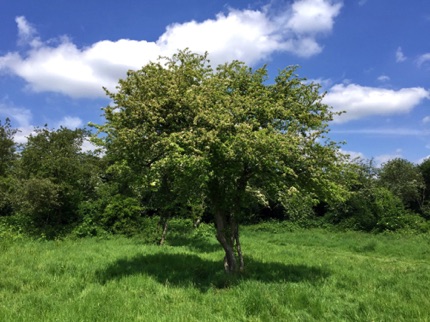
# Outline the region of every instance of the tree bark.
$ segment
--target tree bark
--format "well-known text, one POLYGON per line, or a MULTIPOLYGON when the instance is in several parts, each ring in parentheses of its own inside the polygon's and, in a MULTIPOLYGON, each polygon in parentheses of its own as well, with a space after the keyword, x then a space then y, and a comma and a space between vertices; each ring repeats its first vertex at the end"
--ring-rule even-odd
POLYGON ((235 254, 234 245, 232 237, 235 233, 230 229, 232 228, 230 224, 227 220, 229 216, 219 211, 215 212, 215 217, 216 235, 217 239, 222 246, 225 252, 224 263, 224 268, 227 273, 235 273, 237 270, 237 262, 235 254))
POLYGON ((159 225, 162 227, 162 234, 159 243, 160 247, 161 246, 164 244, 167 233, 168 227, 168 221, 169 217, 167 216, 162 216, 160 219, 159 225))
POLYGON ((235 238, 236 248, 239 259, 239 271, 242 272, 244 271, 244 260, 240 242, 239 237, 239 228, 238 224, 236 224, 235 235, 234 234, 235 238))

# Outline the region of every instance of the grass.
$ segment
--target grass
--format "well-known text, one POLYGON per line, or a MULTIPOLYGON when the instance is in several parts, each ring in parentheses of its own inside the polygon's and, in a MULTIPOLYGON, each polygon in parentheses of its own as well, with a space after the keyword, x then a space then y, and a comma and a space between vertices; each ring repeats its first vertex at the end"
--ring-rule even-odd
POLYGON ((280 224, 244 227, 242 234, 242 245, 244 249, 247 268, 241 277, 230 277, 224 274, 222 264, 223 254, 214 238, 192 234, 185 236, 171 235, 166 246, 146 245, 139 240, 126 238, 65 240, 60 241, 0 240, 0 321, 396 321, 430 321, 430 236, 375 235, 353 232, 342 233, 316 229, 285 231, 280 224))

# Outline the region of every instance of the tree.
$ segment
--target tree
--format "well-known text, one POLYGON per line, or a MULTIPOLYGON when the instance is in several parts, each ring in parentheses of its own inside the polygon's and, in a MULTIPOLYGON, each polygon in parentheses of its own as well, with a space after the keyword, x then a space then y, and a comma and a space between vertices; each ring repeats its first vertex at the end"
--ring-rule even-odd
POLYGON ((421 162, 418 167, 422 175, 425 186, 425 199, 428 200, 430 199, 430 158, 427 158, 421 162))
POLYGON ((0 216, 9 215, 13 214, 13 209, 11 200, 10 196, 10 192, 13 186, 13 181, 10 174, 13 164, 16 159, 16 144, 14 141, 14 136, 18 130, 12 128, 10 121, 7 117, 3 125, 0 120, 0 216))
POLYGON ((339 203, 331 206, 326 218, 332 223, 350 229, 370 231, 374 230, 378 222, 379 214, 375 212, 375 203, 377 191, 376 179, 378 170, 374 165, 372 160, 354 159, 348 163, 343 174, 344 178, 344 182, 348 185, 349 194, 345 201, 339 203))
POLYGON ((154 194, 166 195, 166 173, 168 177, 169 204, 186 210, 188 206, 202 205, 201 209, 211 214, 216 228, 216 238, 225 250, 224 266, 227 273, 244 269, 244 264, 239 237, 239 223, 248 213, 250 202, 275 200, 285 204, 294 196, 325 200, 341 198, 344 191, 340 182, 340 170, 343 160, 339 153, 337 144, 326 138, 328 123, 334 117, 330 107, 321 103, 318 85, 306 83, 295 75, 296 67, 289 67, 279 73, 273 84, 269 84, 266 67, 253 70, 237 60, 212 69, 206 55, 198 55, 185 50, 177 53, 171 58, 164 58, 144 66, 141 70, 128 72, 126 79, 120 80, 117 93, 106 91, 115 104, 104 109, 106 124, 97 126, 103 135, 99 141, 106 149, 107 156, 128 167, 135 173, 135 188, 143 192, 149 190, 154 194))
POLYGON ((21 213, 31 218, 33 224, 40 227, 59 227, 72 223, 78 219, 78 209, 80 202, 92 197, 98 179, 97 166, 98 159, 90 153, 82 152, 82 143, 90 134, 87 130, 81 129, 72 130, 62 127, 56 131, 45 128, 36 129, 35 134, 31 134, 23 148, 19 162, 19 178, 21 182, 16 191, 19 208, 21 213))
POLYGON ((425 183, 422 174, 417 166, 405 159, 397 158, 383 164, 379 173, 379 180, 380 184, 388 189, 396 196, 401 199, 405 207, 417 211, 422 207, 425 187, 425 183))
POLYGON ((0 120, 0 176, 5 176, 12 163, 12 161, 16 159, 15 148, 16 144, 14 141, 14 136, 18 130, 12 128, 10 121, 7 117, 3 126, 0 120))
POLYGON ((430 219, 430 158, 427 158, 421 162, 418 166, 418 168, 420 171, 423 178, 425 188, 424 193, 424 200, 423 204, 421 208, 421 214, 424 218, 429 219, 430 219))

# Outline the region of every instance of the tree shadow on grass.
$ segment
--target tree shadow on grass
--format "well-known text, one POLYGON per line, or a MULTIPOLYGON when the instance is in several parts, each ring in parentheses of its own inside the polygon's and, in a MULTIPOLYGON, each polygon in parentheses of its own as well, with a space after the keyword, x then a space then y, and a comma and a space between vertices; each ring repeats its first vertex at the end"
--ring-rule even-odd
POLYGON ((141 255, 125 259, 120 259, 110 265, 106 268, 96 272, 97 279, 100 283, 104 284, 112 280, 117 280, 129 276, 142 274, 150 276, 160 283, 178 287, 194 287, 205 293, 209 288, 215 288, 219 289, 231 287, 237 285, 242 281, 249 280, 255 280, 265 282, 292 283, 305 282, 316 284, 330 275, 329 271, 316 267, 304 265, 291 265, 275 262, 261 262, 248 257, 246 259, 246 271, 237 275, 228 275, 223 270, 221 259, 218 261, 203 259, 198 256, 190 254, 174 254, 158 253, 160 254, 141 255))
POLYGON ((186 236, 180 236, 177 235, 173 236, 168 236, 167 243, 172 246, 182 246, 186 247, 192 251, 207 253, 219 251, 221 249, 219 243, 215 242, 211 242, 208 238, 197 236, 190 237, 186 236))

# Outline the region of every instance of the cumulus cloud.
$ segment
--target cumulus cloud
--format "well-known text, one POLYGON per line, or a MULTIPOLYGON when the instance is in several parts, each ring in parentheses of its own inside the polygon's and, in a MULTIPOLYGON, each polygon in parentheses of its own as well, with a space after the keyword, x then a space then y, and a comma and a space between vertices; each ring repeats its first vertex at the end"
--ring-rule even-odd
POLYGON ((26 52, 12 52, 0 57, 0 71, 11 73, 24 79, 29 89, 35 92, 57 92, 73 97, 105 97, 102 86, 113 90, 119 78, 124 77, 127 69, 137 69, 160 56, 170 56, 178 50, 186 48, 199 53, 209 52, 211 61, 215 64, 237 59, 252 65, 276 52, 287 52, 303 57, 308 57, 318 54, 323 48, 317 40, 332 30, 335 18, 339 15, 342 6, 339 1, 327 0, 296 0, 293 4, 278 10, 269 5, 259 10, 237 10, 231 9, 225 13, 219 13, 215 18, 199 22, 193 21, 168 25, 164 33, 154 42, 139 40, 122 39, 115 41, 105 40, 97 42, 88 47, 80 48, 66 37, 59 38, 56 45, 41 41, 36 31, 24 17, 16 17, 19 42, 31 46, 26 52))
POLYGON ((396 51, 396 55, 395 53, 396 58, 396 62, 402 62, 406 60, 407 58, 404 54, 401 47, 398 47, 396 51))
POLYGON ((405 88, 398 90, 360 86, 356 84, 336 84, 327 93, 323 100, 324 103, 333 107, 335 111, 347 111, 335 119, 335 122, 340 123, 362 118, 373 115, 388 115, 406 113, 410 111, 424 100, 430 98, 430 92, 421 87, 405 88))
POLYGON ((333 18, 337 16, 340 12, 342 6, 341 2, 333 3, 329 1, 321 0, 303 0, 301 1, 296 1, 292 6, 292 14, 288 20, 287 25, 290 29, 298 34, 316 34, 322 32, 328 32, 332 30, 334 22, 333 18))

